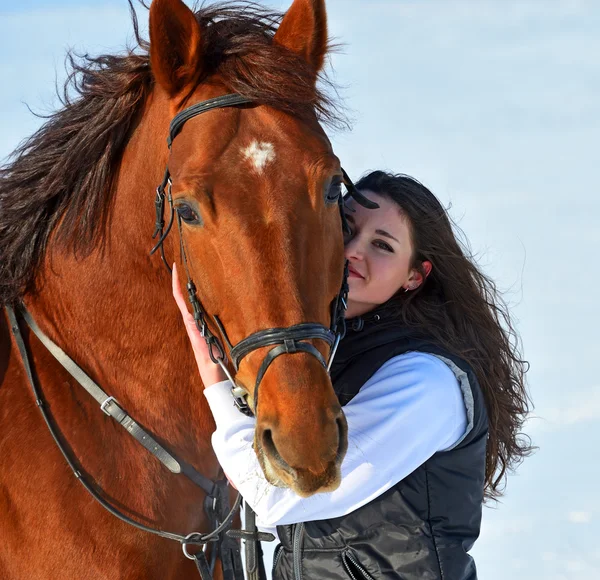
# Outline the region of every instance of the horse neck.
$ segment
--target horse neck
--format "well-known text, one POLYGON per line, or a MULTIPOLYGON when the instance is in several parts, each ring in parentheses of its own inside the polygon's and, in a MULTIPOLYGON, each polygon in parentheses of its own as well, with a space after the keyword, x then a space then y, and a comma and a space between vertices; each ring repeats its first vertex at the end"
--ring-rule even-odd
MULTIPOLYGON (((25 298, 25 302, 40 326, 54 340, 110 395, 114 396, 134 417, 171 444, 182 455, 195 463, 210 449, 209 438, 213 428, 212 418, 202 395, 202 387, 182 323, 171 295, 170 274, 157 256, 149 256, 154 219, 154 193, 167 161, 166 135, 168 130, 169 114, 167 102, 155 96, 146 106, 146 110, 123 155, 106 234, 102 244, 83 259, 77 259, 71 252, 53 249, 48 253, 42 273, 39 293, 25 298)), ((166 245, 167 254, 173 256, 173 240, 166 245)))

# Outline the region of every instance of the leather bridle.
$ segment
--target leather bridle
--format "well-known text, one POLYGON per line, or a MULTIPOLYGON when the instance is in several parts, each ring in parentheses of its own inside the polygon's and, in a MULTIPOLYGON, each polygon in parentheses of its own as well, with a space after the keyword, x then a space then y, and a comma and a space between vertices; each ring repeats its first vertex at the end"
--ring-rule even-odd
MULTIPOLYGON (((332 303, 330 328, 318 323, 302 323, 283 328, 269 328, 255 332, 235 345, 231 345, 224 327, 216 314, 212 317, 220 337, 209 328, 206 312, 198 299, 195 285, 191 277, 179 214, 177 214, 177 222, 180 238, 181 255, 186 273, 188 298, 197 327, 207 342, 210 356, 215 364, 219 364, 231 382, 234 401, 240 412, 252 416, 257 410, 259 386, 269 367, 278 356, 303 352, 313 355, 325 369, 329 372, 339 343, 345 332, 345 312, 347 305, 348 283, 348 263, 346 262, 340 291, 332 303), (236 373, 242 360, 253 351, 269 346, 273 347, 264 358, 257 375, 254 390, 254 411, 247 402, 248 392, 242 387, 237 385, 228 365, 227 359, 236 373), (306 341, 315 339, 325 341, 330 347, 329 356, 327 361, 312 343, 306 341), (228 357, 223 347, 223 343, 227 345, 228 357)), ((156 221, 153 238, 160 237, 150 254, 160 249, 163 261, 170 271, 164 252, 163 243, 172 227, 176 212, 171 193, 172 183, 170 173, 167 165, 162 183, 157 188, 155 201, 156 221), (164 212, 165 200, 169 203, 170 211, 169 223, 165 231, 164 212)), ((195 104, 176 115, 171 122, 167 142, 170 150, 174 140, 187 121, 212 109, 254 104, 252 100, 237 94, 229 94, 195 104)), ((348 194, 363 206, 371 209, 379 207, 356 190, 343 169, 343 182, 348 189, 348 194)), ((337 201, 344 229, 349 229, 345 217, 344 198, 340 195, 337 201)))
MULTIPOLYGON (((195 562, 202 580, 211 580, 217 556, 221 558, 224 580, 243 580, 239 549, 234 537, 252 541, 275 539, 272 535, 253 530, 230 531, 225 533, 230 527, 241 502, 240 495, 229 510, 228 484, 225 479, 214 482, 202 475, 190 465, 180 460, 131 417, 115 398, 102 390, 64 351, 42 332, 22 303, 15 308, 6 304, 9 321, 36 403, 57 446, 75 476, 90 494, 102 507, 123 521, 141 530, 181 543, 184 554, 195 562), (151 528, 132 519, 111 504, 89 483, 66 447, 48 411, 33 370, 25 341, 20 330, 19 315, 51 354, 98 403, 102 411, 116 421, 148 451, 173 473, 183 475, 206 492, 205 511, 215 529, 208 533, 179 534, 151 528), (217 545, 212 551, 210 564, 206 556, 206 547, 213 542, 217 545), (190 545, 201 546, 201 550, 191 555, 188 549, 190 545)), ((236 404, 243 413, 253 414, 246 400, 247 393, 235 385, 235 380, 228 367, 228 359, 236 373, 242 360, 250 353, 260 348, 272 346, 260 366, 255 385, 255 410, 257 403, 258 388, 268 368, 276 358, 285 354, 305 352, 315 356, 322 366, 329 370, 338 345, 345 332, 344 315, 348 290, 348 263, 346 262, 341 290, 332 304, 331 323, 329 328, 317 323, 303 323, 285 328, 270 328, 254 333, 234 346, 230 343, 224 328, 217 316, 212 317, 223 341, 209 329, 206 314, 196 294, 196 287, 190 275, 179 214, 177 219, 182 257, 187 277, 188 298, 191 304, 196 325, 207 342, 212 360, 221 366, 234 386, 232 392, 236 404), (313 345, 305 341, 317 339, 325 342, 331 347, 327 362, 313 345), (223 342, 229 348, 227 360, 223 342)), ((165 256, 163 243, 172 228, 175 217, 175 210, 171 194, 171 177, 167 166, 163 181, 155 193, 156 225, 153 238, 159 237, 150 254, 160 249, 163 262, 170 269, 165 256), (170 217, 166 230, 164 218, 165 200, 170 204, 170 217)), ((171 123, 167 142, 170 150, 173 141, 187 120, 212 109, 252 104, 251 100, 235 93, 194 104, 176 115, 171 123)), ((379 207, 358 192, 344 171, 343 174, 348 195, 367 208, 379 207)), ((343 227, 348 230, 342 196, 338 200, 343 227)))

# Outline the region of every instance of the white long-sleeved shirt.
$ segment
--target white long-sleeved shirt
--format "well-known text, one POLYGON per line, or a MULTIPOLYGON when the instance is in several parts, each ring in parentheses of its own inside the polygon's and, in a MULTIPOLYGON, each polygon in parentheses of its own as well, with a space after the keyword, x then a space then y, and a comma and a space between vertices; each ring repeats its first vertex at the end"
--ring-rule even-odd
POLYGON ((390 359, 365 383, 358 393, 343 409, 348 423, 348 450, 341 467, 342 480, 338 490, 303 498, 288 489, 273 486, 266 481, 252 447, 256 420, 242 414, 234 407, 230 381, 225 381, 208 387, 204 392, 213 413, 217 427, 212 438, 214 450, 226 474, 257 515, 257 526, 270 530, 279 525, 333 518, 348 514, 379 496, 412 472, 438 451, 451 449, 465 436, 468 422, 467 411, 468 401, 463 397, 464 387, 448 365, 431 354, 409 352, 390 359))

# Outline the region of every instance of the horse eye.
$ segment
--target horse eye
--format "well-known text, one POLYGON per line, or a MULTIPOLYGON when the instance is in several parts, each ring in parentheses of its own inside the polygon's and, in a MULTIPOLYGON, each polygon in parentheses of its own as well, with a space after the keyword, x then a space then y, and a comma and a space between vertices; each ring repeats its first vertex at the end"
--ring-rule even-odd
POLYGON ((198 215, 189 205, 185 204, 178 204, 176 210, 179 216, 183 221, 189 224, 200 224, 200 219, 198 215))
POLYGON ((326 195, 326 203, 336 203, 342 194, 342 183, 340 178, 334 178, 330 185, 326 195))

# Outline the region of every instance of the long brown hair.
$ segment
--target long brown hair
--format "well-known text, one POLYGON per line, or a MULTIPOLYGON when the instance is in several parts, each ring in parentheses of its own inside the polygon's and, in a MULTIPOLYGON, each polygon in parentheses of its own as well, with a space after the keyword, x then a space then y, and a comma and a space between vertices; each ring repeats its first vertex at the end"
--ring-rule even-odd
POLYGON ((384 196, 398 204, 403 215, 408 219, 413 246, 412 267, 424 273, 422 263, 429 260, 434 267, 423 285, 408 293, 400 291, 384 305, 406 325, 425 333, 450 352, 466 361, 476 374, 484 395, 489 419, 489 433, 486 462, 486 496, 491 499, 502 494, 507 472, 512 471, 532 450, 530 439, 520 431, 531 405, 524 381, 527 363, 521 358, 520 341, 511 319, 508 309, 493 281, 479 269, 474 259, 457 239, 453 225, 443 206, 430 190, 408 175, 373 171, 356 182, 357 189, 370 191, 384 196))

